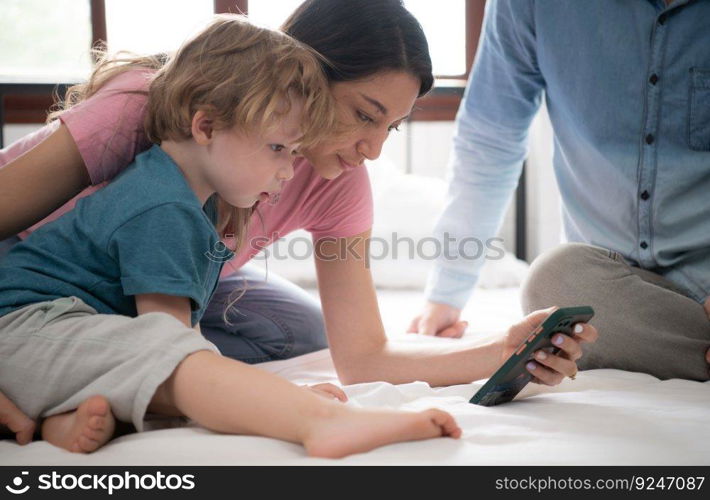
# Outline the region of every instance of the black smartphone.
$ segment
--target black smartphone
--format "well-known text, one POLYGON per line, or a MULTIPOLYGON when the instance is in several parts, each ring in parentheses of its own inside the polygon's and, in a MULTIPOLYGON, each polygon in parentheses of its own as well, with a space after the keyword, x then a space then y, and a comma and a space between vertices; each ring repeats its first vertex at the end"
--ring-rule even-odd
POLYGON ((520 344, 516 350, 508 359, 476 393, 471 399, 470 403, 486 406, 492 406, 511 401, 530 381, 533 376, 526 368, 526 364, 533 358, 534 353, 541 349, 553 354, 561 350, 552 343, 552 338, 555 333, 563 333, 572 337, 574 325, 578 323, 587 323, 594 315, 594 310, 588 306, 560 308, 554 311, 520 344))

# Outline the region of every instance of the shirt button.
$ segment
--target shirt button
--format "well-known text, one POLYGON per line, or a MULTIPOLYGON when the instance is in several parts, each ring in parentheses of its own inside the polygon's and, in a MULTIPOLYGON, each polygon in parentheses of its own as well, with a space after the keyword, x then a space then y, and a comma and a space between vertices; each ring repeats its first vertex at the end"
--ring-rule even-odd
POLYGON ((648 246, 647 242, 643 241, 640 243, 640 247, 643 249, 646 249, 648 246))
POLYGON ((645 142, 650 145, 653 144, 655 139, 653 135, 652 134, 648 134, 645 138, 645 142))
POLYGON ((644 191, 641 195, 641 199, 645 201, 649 199, 650 197, 650 193, 649 195, 648 191, 644 191))
POLYGON ((659 79, 658 75, 654 73, 650 76, 649 81, 652 85, 656 85, 659 79))

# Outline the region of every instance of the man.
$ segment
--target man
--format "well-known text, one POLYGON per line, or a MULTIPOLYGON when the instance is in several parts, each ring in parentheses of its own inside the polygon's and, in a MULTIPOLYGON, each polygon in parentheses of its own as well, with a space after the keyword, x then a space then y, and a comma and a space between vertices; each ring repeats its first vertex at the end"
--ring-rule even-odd
MULTIPOLYGON (((555 135, 554 167, 562 198, 565 237, 571 242, 538 257, 521 291, 524 312, 549 306, 592 305, 598 313, 592 322, 600 332, 599 341, 587 347, 579 368, 614 368, 646 372, 662 378, 708 379, 710 358, 710 58, 710 0, 643 0, 619 1, 489 0, 478 54, 458 116, 451 164, 452 174, 448 203, 436 229, 437 237, 484 241, 496 235, 518 179, 525 154, 528 129, 544 95, 555 135)), ((484 259, 472 260, 461 253, 454 259, 439 258, 431 275, 426 292, 428 302, 422 314, 413 320, 410 331, 433 335, 461 336, 465 324, 458 318, 478 278, 484 259)))

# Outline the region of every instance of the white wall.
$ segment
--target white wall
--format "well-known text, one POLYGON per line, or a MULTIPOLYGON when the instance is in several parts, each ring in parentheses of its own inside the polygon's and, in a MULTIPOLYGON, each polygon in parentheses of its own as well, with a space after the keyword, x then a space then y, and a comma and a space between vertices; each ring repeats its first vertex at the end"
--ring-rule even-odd
POLYGON ((561 242, 562 229, 561 218, 561 202, 557 183, 552 165, 553 157, 553 130, 544 104, 532 124, 530 132, 530 151, 528 159, 528 187, 527 191, 528 203, 528 253, 530 261, 535 257, 561 242))
MULTIPOLYGON (((419 121, 401 126, 399 132, 392 132, 383 149, 382 155, 401 167, 402 171, 418 175, 445 179, 454 127, 454 121, 419 121)), ((515 252, 515 234, 514 217, 515 203, 513 202, 505 218, 504 224, 500 234, 508 251, 515 252)))
POLYGON ((41 124, 21 124, 16 125, 12 125, 3 127, 4 138, 4 145, 7 146, 21 137, 30 133, 36 130, 42 126, 41 124))
MULTIPOLYGON (((530 151, 527 174, 528 244, 528 260, 532 260, 541 253, 559 243, 561 227, 560 218, 560 200, 552 167, 552 130, 544 104, 542 109, 533 122, 530 134, 530 151)), ((454 121, 446 122, 415 122, 401 127, 401 132, 392 132, 382 152, 404 171, 414 174, 442 178, 446 177, 446 170, 454 128, 454 121)), ((515 248, 515 202, 514 200, 505 218, 500 236, 504 239, 506 248, 512 252, 515 248)))

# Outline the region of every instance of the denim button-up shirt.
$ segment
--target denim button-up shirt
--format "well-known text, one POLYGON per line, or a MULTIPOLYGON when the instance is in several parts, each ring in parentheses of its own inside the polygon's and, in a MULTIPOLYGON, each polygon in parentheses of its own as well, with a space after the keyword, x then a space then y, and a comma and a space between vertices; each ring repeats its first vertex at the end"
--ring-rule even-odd
MULTIPOLYGON (((496 234, 518 180, 527 149, 526 143, 529 126, 544 97, 554 131, 554 168, 563 204, 563 226, 566 239, 605 247, 618 251, 633 264, 656 272, 683 287, 700 303, 710 294, 710 0, 677 0, 668 7, 663 0, 489 0, 479 50, 458 115, 450 168, 449 200, 435 231, 440 238, 474 238, 483 243, 496 234)), ((471 258, 471 253, 456 258, 440 257, 426 287, 429 300, 461 307, 465 304, 478 278, 483 258, 471 258)))

